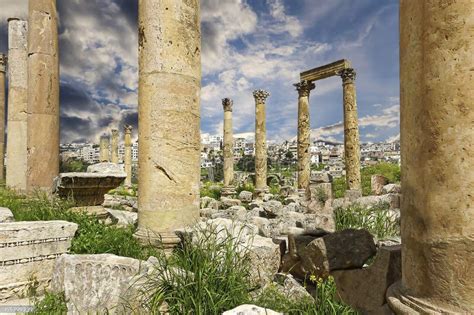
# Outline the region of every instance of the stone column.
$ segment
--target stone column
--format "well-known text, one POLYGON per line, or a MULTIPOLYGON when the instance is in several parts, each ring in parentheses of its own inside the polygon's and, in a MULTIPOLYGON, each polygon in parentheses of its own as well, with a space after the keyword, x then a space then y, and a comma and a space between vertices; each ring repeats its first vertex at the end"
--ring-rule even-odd
POLYGON ((346 69, 342 70, 340 74, 343 82, 344 130, 344 143, 345 159, 346 181, 347 190, 357 191, 361 191, 360 159, 360 147, 357 109, 355 83, 356 72, 351 67, 346 69))
POLYGON ((110 139, 107 135, 103 135, 100 137, 99 150, 99 162, 110 162, 109 149, 110 143, 110 139))
POLYGON ((112 129, 111 134, 111 162, 114 163, 118 163, 118 138, 119 134, 117 129, 112 129))
POLYGON ((228 98, 224 98, 222 102, 224 110, 224 121, 223 132, 224 136, 223 143, 224 173, 224 186, 222 190, 222 196, 228 196, 237 194, 233 185, 234 169, 233 139, 232 120, 232 111, 233 101, 228 98))
POLYGON ((6 91, 6 84, 5 75, 6 71, 7 59, 6 55, 0 53, 0 180, 4 180, 4 149, 5 129, 5 124, 4 126, 5 119, 5 115, 6 91))
POLYGON ((315 84, 304 80, 294 85, 299 93, 298 104, 298 131, 297 135, 298 151, 298 190, 305 192, 309 185, 311 169, 311 165, 309 149, 311 140, 310 117, 309 95, 311 90, 315 89, 315 84))
POLYGON ((402 281, 389 288, 388 295, 389 305, 396 314, 472 314, 474 310, 474 237, 474 91, 473 87, 474 47, 473 33, 474 27, 474 2, 457 0, 449 1, 423 1, 401 0, 400 5, 400 51, 402 183, 401 224, 402 252, 402 281))
POLYGON ((139 162, 138 232, 134 235, 146 242, 160 242, 165 249, 173 247, 179 240, 174 231, 193 223, 199 218, 200 150, 200 107, 201 61, 200 0, 139 0, 139 162))
POLYGON ((255 191, 256 195, 260 196, 269 191, 267 184, 267 157, 266 134, 266 119, 265 104, 266 100, 270 95, 267 91, 261 90, 255 90, 253 94, 256 104, 255 131, 255 176, 256 180, 255 191))
POLYGON ((125 125, 124 128, 124 166, 127 176, 125 180, 125 187, 131 187, 132 183, 132 139, 131 141, 132 126, 130 125, 125 125))
POLYGON ((27 135, 28 149, 27 190, 31 191, 35 189, 50 191, 53 184, 53 179, 59 174, 59 69, 58 38, 56 4, 56 0, 29 0, 28 61, 28 126, 27 135))
POLYGON ((6 175, 6 185, 11 188, 21 191, 26 191, 27 185, 27 120, 28 92, 27 88, 28 80, 28 49, 27 44, 28 22, 14 18, 8 19, 8 44, 9 48, 8 57, 9 61, 8 72, 9 79, 8 102, 8 122, 7 145, 6 152, 7 156, 6 175))

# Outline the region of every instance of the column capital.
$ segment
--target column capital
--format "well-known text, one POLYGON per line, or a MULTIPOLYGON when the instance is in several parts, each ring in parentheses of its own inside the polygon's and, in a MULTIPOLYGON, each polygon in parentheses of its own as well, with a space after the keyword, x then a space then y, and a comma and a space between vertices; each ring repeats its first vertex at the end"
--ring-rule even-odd
POLYGON ((298 83, 294 84, 295 87, 298 92, 300 97, 305 97, 309 96, 311 89, 312 91, 315 87, 315 84, 312 82, 305 80, 303 80, 298 83))
POLYGON ((118 134, 118 130, 116 129, 112 129, 111 132, 112 136, 117 136, 118 134))
POLYGON ((126 134, 130 134, 132 133, 132 129, 133 129, 132 125, 124 125, 124 133, 126 134))
POLYGON ((5 54, 1 53, 0 54, 0 72, 6 73, 7 57, 5 54))
POLYGON ((260 90, 255 90, 253 93, 253 95, 257 103, 265 103, 266 99, 270 96, 270 93, 264 90, 258 89, 260 90))
POLYGON ((341 70, 339 73, 342 79, 344 84, 347 83, 352 83, 355 81, 356 75, 356 71, 352 68, 348 68, 341 70))
POLYGON ((222 100, 222 104, 225 112, 228 111, 232 112, 233 104, 233 100, 229 98, 225 98, 223 99, 222 100))

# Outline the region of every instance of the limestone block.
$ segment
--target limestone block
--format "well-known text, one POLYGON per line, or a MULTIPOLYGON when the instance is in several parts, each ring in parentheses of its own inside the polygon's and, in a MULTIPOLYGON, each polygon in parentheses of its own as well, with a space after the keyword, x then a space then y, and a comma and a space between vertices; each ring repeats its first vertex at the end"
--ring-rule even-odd
POLYGON ((241 201, 238 199, 234 199, 225 197, 221 197, 220 202, 221 200, 221 208, 224 209, 234 206, 239 206, 241 205, 241 201))
POLYGON ((115 175, 126 176, 123 165, 121 164, 112 163, 108 162, 102 162, 104 163, 99 163, 91 165, 87 167, 87 173, 93 173, 110 174, 115 175))
MULTIPOLYGON (((216 200, 212 198, 207 196, 203 196, 205 197, 200 197, 200 206, 201 210, 203 208, 208 208, 211 202, 216 200)), ((217 208, 216 209, 217 211, 217 208)))
POLYGON ((10 209, 4 207, 0 207, 0 223, 14 222, 15 220, 13 214, 10 209))
POLYGON ((127 291, 132 285, 132 278, 137 275, 146 271, 147 265, 136 259, 108 254, 88 255, 70 255, 66 254, 57 259, 54 269, 54 274, 51 285, 53 291, 58 292, 64 292, 67 302, 68 314, 101 313, 107 313, 116 314, 123 313, 122 305, 126 302, 123 298, 127 291))
POLYGON ((356 200, 357 199, 361 197, 362 197, 362 191, 358 189, 349 189, 351 190, 346 190, 344 197, 346 199, 350 201, 356 200))
POLYGON ((254 305, 245 304, 234 308, 234 309, 223 312, 222 315, 283 315, 283 313, 276 312, 272 310, 264 308, 259 307, 254 305))
POLYGON ((280 190, 280 195, 284 197, 288 197, 296 193, 297 191, 294 187, 290 186, 282 186, 280 190))
POLYGON ((118 221, 117 224, 119 226, 123 226, 136 225, 138 218, 138 214, 134 212, 118 210, 110 209, 106 209, 106 210, 112 217, 118 221))
POLYGON ((374 261, 369 267, 361 269, 344 270, 334 271, 330 273, 335 279, 338 294, 342 301, 365 314, 372 312, 376 315, 376 311, 386 303, 385 298, 386 292, 389 286, 401 279, 401 246, 384 247, 380 248, 374 261))
POLYGON ((300 213, 304 212, 305 209, 304 208, 299 202, 292 202, 287 204, 286 205, 282 211, 283 213, 290 212, 300 212, 300 213))
POLYGON ((246 217, 247 211, 244 206, 232 206, 226 209, 220 210, 213 214, 211 216, 212 219, 219 218, 225 218, 229 219, 234 220, 244 221, 246 217))
POLYGON ((401 186, 398 184, 388 184, 383 187, 383 194, 400 194, 401 192, 401 186))
POLYGON ((247 203, 252 201, 253 193, 249 191, 241 191, 238 196, 238 199, 242 201, 243 202, 247 202, 247 203))
POLYGON ((376 249, 373 237, 370 233, 364 230, 347 229, 326 235, 320 238, 316 238, 299 251, 298 254, 301 258, 302 265, 307 274, 313 274, 317 276, 324 277, 328 276, 330 271, 355 268, 361 268, 367 260, 376 253, 376 249))
POLYGON ((200 217, 203 218, 211 219, 214 214, 218 212, 218 210, 217 209, 209 208, 204 208, 200 209, 200 217))
POLYGON ((263 193, 263 200, 264 202, 268 201, 276 199, 275 198, 275 196, 274 195, 269 193, 265 193, 264 195, 263 193))
POLYGON ((400 195, 398 194, 384 194, 386 195, 374 196, 365 196, 357 199, 352 203, 357 204, 358 204, 363 207, 371 207, 382 204, 387 204, 389 205, 389 209, 399 209, 400 207, 400 195))
POLYGON ((54 190, 61 198, 74 198, 74 201, 77 206, 97 206, 104 203, 104 195, 109 191, 119 186, 126 178, 126 173, 85 173, 73 172, 71 173, 60 173, 58 177, 55 179, 54 190))
POLYGON ((334 218, 332 214, 322 213, 307 213, 306 215, 305 213, 305 218, 301 226, 306 230, 315 230, 320 229, 324 230, 328 232, 334 232, 335 230, 335 222, 334 218))
POLYGON ((270 221, 266 218, 257 216, 254 216, 248 219, 249 223, 254 225, 258 227, 258 234, 264 237, 272 237, 272 232, 271 225, 270 221))
POLYGON ((249 251, 250 263, 252 267, 250 271, 250 281, 255 285, 265 286, 267 283, 271 282, 274 276, 279 270, 281 258, 280 253, 280 246, 274 243, 271 238, 262 237, 256 234, 249 245, 249 251))
POLYGON ((269 218, 273 218, 277 216, 283 215, 282 209, 283 211, 283 206, 281 202, 275 200, 271 200, 269 201, 263 202, 262 207, 269 218))
POLYGON ((274 281, 277 285, 277 290, 292 301, 299 300, 312 300, 314 299, 308 291, 290 274, 281 273, 277 273, 274 278, 274 281))
POLYGON ((316 200, 321 202, 322 203, 326 202, 326 200, 330 200, 333 199, 333 192, 332 183, 310 183, 310 184, 307 189, 307 194, 311 200, 316 200))
POLYGON ((310 183, 318 184, 319 183, 330 183, 334 180, 333 179, 332 175, 326 172, 318 171, 312 171, 311 174, 310 183))
POLYGON ((77 229, 77 224, 64 221, 39 221, 31 222, 25 221, 21 222, 4 223, 0 224, 0 303, 9 300, 21 298, 25 295, 31 279, 37 280, 39 285, 39 293, 49 285, 52 275, 55 259, 68 251, 73 237, 77 229))
POLYGON ((388 184, 388 180, 385 176, 378 174, 376 174, 371 176, 371 194, 374 195, 381 195, 383 192, 383 187, 388 184))

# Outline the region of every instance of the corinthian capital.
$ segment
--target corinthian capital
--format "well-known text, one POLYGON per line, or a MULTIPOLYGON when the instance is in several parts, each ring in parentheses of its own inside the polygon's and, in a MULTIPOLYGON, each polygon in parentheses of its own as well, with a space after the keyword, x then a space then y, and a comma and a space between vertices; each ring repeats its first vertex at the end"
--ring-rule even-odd
POLYGON ((257 103, 265 103, 266 99, 270 96, 270 93, 264 90, 260 90, 262 89, 258 90, 255 90, 253 93, 253 95, 257 103))
POLYGON ((303 80, 298 83, 294 84, 295 87, 298 92, 300 97, 305 97, 309 96, 311 89, 312 91, 315 87, 315 84, 306 80, 303 80))
POLYGON ((0 72, 1 72, 5 73, 6 71, 7 58, 5 54, 0 54, 0 72))
POLYGON ((232 112, 233 103, 232 99, 228 98, 224 98, 223 100, 222 98, 222 103, 224 110, 224 111, 228 111, 232 112))
POLYGON ((112 129, 111 131, 112 137, 114 137, 118 136, 118 130, 116 129, 112 129))
POLYGON ((133 127, 130 125, 124 125, 124 133, 127 134, 131 134, 132 132, 133 127))
POLYGON ((356 73, 354 69, 352 68, 347 68, 340 71, 339 75, 340 75, 343 81, 343 83, 352 83, 354 82, 356 77, 356 73))

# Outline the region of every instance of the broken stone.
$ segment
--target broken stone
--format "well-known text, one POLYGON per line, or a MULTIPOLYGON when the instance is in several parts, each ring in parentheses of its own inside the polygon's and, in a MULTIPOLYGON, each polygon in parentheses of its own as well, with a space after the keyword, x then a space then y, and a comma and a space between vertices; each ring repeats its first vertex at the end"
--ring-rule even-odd
POLYGON ((281 273, 277 273, 274 278, 274 283, 277 283, 276 289, 281 293, 289 299, 293 301, 298 300, 315 300, 308 291, 290 274, 281 273))
POLYGON ((262 204, 262 207, 266 214, 269 218, 273 218, 275 217, 283 214, 282 209, 283 211, 283 206, 281 202, 274 200, 269 200, 271 201, 267 201, 262 204))
POLYGON ((213 214, 211 216, 212 219, 219 218, 224 218, 234 220, 244 221, 246 217, 247 211, 244 206, 232 206, 226 209, 220 210, 213 214))
POLYGON ((219 208, 226 209, 233 206, 239 206, 241 205, 241 201, 237 199, 234 199, 225 197, 221 197, 220 201, 221 203, 219 208))
POLYGON ((15 220, 13 214, 9 208, 1 207, 0 208, 0 223, 14 222, 15 220))
POLYGON ((106 209, 106 211, 110 214, 113 219, 117 220, 117 225, 123 227, 125 227, 131 225, 136 225, 138 218, 138 214, 134 212, 118 210, 110 209, 106 209))
MULTIPOLYGON (((216 200, 210 197, 206 196, 200 198, 200 207, 201 209, 206 208, 213 208, 209 206, 213 201, 217 201, 216 200)), ((217 208, 216 209, 217 211, 217 208)))
POLYGON ((371 176, 371 194, 374 195, 381 195, 383 192, 383 187, 389 182, 387 178, 385 176, 378 174, 376 174, 371 176))
POLYGON ((248 203, 252 201, 253 193, 249 191, 241 191, 238 196, 238 199, 244 202, 248 203))
POLYGON ((92 173, 107 174, 112 175, 123 176, 123 174, 126 178, 126 174, 124 170, 123 165, 114 163, 106 162, 102 162, 104 163, 99 163, 91 165, 87 167, 87 173, 92 173))
POLYGON ((399 246, 382 247, 380 248, 374 261, 369 267, 361 269, 343 270, 330 272, 335 280, 338 294, 343 302, 364 313, 370 313, 377 314, 377 310, 381 308, 386 302, 385 298, 386 292, 389 286, 401 279, 401 247, 399 246))
POLYGON ((307 194, 310 199, 313 200, 319 201, 319 202, 324 204, 327 200, 329 200, 333 199, 333 194, 332 183, 319 183, 315 184, 311 183, 308 187, 307 190, 307 194))
POLYGON ((213 215, 217 213, 218 211, 217 209, 207 208, 201 208, 200 211, 200 217, 205 218, 211 219, 213 215))
POLYGON ((333 179, 331 175, 329 173, 320 171, 313 171, 311 172, 310 183, 317 183, 315 184, 322 183, 331 183, 333 179))
POLYGON ((383 187, 383 194, 400 194, 401 192, 401 186, 398 184, 388 184, 383 187))
POLYGON ((263 308, 253 305, 245 304, 234 308, 234 309, 223 312, 222 315, 283 315, 283 313, 276 312, 270 309, 263 308))

